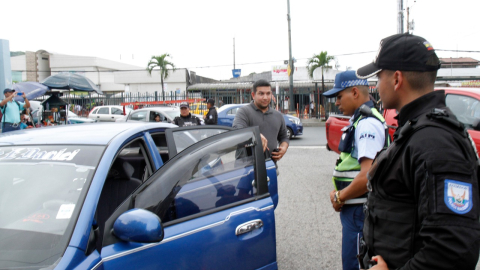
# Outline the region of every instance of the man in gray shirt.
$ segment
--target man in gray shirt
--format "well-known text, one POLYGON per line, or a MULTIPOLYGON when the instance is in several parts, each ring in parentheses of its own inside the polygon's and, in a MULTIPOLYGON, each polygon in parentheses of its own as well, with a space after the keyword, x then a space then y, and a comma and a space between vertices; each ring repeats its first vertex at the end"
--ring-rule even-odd
POLYGON ((269 105, 272 99, 272 92, 270 83, 264 80, 259 80, 254 83, 252 95, 253 100, 249 105, 242 107, 237 111, 233 124, 233 128, 242 128, 255 126, 259 127, 262 139, 263 150, 268 150, 272 157, 272 159, 275 163, 281 159, 286 152, 289 145, 289 141, 285 124, 285 121, 281 113, 269 107, 269 105))

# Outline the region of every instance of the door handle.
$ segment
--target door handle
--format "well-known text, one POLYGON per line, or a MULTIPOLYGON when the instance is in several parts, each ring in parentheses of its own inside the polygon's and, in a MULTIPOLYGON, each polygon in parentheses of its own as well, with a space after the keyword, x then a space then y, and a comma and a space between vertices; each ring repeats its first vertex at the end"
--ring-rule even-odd
POLYGON ((261 228, 263 225, 263 221, 259 219, 251 221, 250 221, 237 226, 235 233, 237 236, 240 235, 253 231, 253 230, 261 228))

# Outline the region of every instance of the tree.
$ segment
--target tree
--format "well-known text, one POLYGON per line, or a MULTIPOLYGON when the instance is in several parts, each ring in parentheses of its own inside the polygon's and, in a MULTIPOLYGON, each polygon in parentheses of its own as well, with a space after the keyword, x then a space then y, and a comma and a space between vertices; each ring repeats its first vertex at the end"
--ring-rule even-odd
POLYGON ((164 58, 171 57, 168 53, 166 53, 159 56, 152 56, 149 62, 148 61, 147 69, 150 75, 151 75, 153 69, 158 67, 160 69, 160 73, 162 90, 162 94, 163 100, 165 100, 164 85, 164 79, 167 79, 169 75, 169 71, 168 67, 170 66, 172 71, 175 71, 176 69, 174 64, 166 59, 164 58))
MULTIPOLYGON (((324 77, 324 72, 331 68, 332 67, 328 65, 330 61, 335 60, 335 57, 331 56, 328 55, 327 51, 321 51, 321 53, 317 55, 314 54, 310 59, 309 58, 307 63, 308 67, 308 73, 311 78, 313 78, 313 74, 316 68, 321 68, 322 80, 322 93, 325 92, 324 77)), ((320 101, 320 94, 318 97, 318 101, 320 101)))

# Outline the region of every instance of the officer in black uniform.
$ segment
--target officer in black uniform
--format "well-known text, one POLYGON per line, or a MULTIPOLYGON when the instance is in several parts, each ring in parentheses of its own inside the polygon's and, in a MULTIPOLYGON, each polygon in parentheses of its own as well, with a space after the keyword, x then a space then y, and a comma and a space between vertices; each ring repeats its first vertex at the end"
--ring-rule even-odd
POLYGON ((190 114, 189 105, 187 102, 182 102, 180 105, 180 116, 175 117, 174 122, 174 124, 180 127, 187 126, 192 126, 201 125, 201 122, 199 118, 190 114))
POLYGON ((204 116, 205 124, 208 125, 217 125, 218 117, 217 111, 215 107, 214 108, 215 103, 214 99, 208 99, 207 103, 208 113, 204 116))
POLYGON ((378 79, 377 86, 384 108, 400 111, 397 117, 399 126, 394 135, 394 141, 387 150, 380 152, 375 159, 368 174, 368 187, 370 191, 365 208, 364 240, 365 244, 359 256, 363 263, 363 268, 378 269, 474 269, 478 261, 480 234, 479 211, 478 156, 470 138, 463 126, 445 104, 445 91, 434 91, 434 84, 440 63, 431 44, 423 38, 406 33, 394 35, 383 39, 374 62, 357 70, 357 77, 366 78, 377 75, 378 79))

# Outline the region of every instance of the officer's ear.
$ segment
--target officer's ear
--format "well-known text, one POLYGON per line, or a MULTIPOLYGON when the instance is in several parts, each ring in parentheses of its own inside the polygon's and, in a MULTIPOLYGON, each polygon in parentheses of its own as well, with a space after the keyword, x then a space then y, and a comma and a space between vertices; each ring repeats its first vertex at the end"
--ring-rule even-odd
POLYGON ((360 95, 360 90, 356 87, 354 86, 351 91, 351 93, 354 99, 358 99, 360 95))

